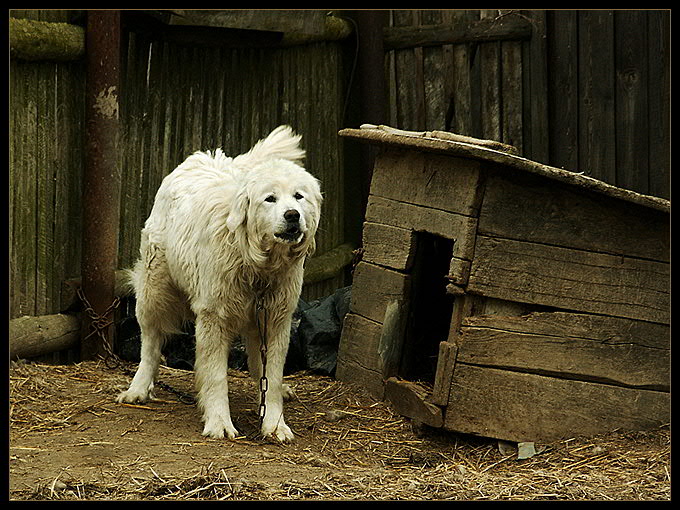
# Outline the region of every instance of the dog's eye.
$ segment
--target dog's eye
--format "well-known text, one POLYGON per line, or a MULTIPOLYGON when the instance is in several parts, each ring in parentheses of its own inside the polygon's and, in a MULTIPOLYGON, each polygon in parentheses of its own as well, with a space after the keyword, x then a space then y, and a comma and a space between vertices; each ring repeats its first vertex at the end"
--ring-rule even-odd
POLYGON ((296 200, 300 200, 305 197, 297 191, 294 195, 294 197, 296 200))
POLYGON ((275 201, 277 200, 275 195, 270 195, 265 198, 265 202, 273 203, 277 202, 275 201))

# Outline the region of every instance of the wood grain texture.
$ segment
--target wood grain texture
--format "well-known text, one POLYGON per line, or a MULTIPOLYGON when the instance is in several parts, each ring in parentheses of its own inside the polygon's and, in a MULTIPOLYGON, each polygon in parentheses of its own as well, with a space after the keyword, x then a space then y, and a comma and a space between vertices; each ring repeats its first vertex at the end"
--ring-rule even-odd
POLYGON ((478 236, 467 292, 514 301, 552 306, 564 309, 602 314, 668 324, 670 320, 670 269, 669 264, 622 256, 617 256, 513 240, 478 236))
POLYGON ((515 370, 567 378, 600 382, 616 385, 670 392, 670 331, 668 326, 640 321, 602 316, 561 312, 535 313, 519 317, 497 316, 469 317, 463 320, 461 344, 458 354, 457 361, 462 363, 515 370))
POLYGON ((638 390, 596 383, 556 378, 533 374, 465 365, 461 363, 457 365, 451 388, 450 397, 445 416, 444 426, 451 430, 518 442, 529 441, 543 441, 548 442, 576 436, 590 436, 618 429, 629 430, 653 429, 670 422, 670 393, 647 390, 638 390))
POLYGON ((668 215, 652 210, 582 191, 574 187, 559 185, 499 166, 487 178, 484 198, 479 221, 479 232, 483 234, 594 251, 631 256, 666 262, 670 261, 670 224, 668 215))

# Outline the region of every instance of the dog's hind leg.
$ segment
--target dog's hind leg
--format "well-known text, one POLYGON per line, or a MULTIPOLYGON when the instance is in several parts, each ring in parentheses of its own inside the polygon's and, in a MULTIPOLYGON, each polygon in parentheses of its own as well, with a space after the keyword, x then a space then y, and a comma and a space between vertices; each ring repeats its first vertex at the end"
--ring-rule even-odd
POLYGON ((203 435, 208 437, 233 439, 239 434, 231 420, 229 403, 227 374, 228 366, 228 356, 230 344, 236 333, 225 319, 210 311, 202 311, 197 313, 196 322, 196 344, 195 375, 199 406, 203 413, 204 428, 203 435))
POLYGON ((181 314, 178 314, 178 306, 181 306, 181 301, 169 277, 166 263, 161 251, 150 246, 145 249, 145 257, 138 262, 132 273, 136 296, 136 315, 141 331, 141 359, 136 373, 127 391, 121 393, 117 398, 117 402, 145 402, 151 397, 160 362, 162 348, 168 335, 179 331, 181 314))

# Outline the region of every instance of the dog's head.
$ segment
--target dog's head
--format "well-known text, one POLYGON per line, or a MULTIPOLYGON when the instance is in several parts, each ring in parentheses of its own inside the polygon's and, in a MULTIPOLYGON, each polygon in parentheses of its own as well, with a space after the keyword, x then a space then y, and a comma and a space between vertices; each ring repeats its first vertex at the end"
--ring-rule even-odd
POLYGON ((236 235, 242 244, 246 243, 252 258, 257 258, 253 252, 258 250, 265 253, 284 248, 292 255, 310 255, 315 249, 315 235, 319 222, 322 199, 319 181, 298 164, 285 159, 269 159, 246 172, 243 183, 234 200, 227 221, 227 228, 236 235))

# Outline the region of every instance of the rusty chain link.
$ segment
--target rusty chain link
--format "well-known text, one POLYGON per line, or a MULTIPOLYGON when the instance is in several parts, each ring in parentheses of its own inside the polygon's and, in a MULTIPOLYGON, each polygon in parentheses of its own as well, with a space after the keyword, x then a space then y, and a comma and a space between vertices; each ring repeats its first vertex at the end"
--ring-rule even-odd
POLYGON ((100 337, 106 355, 103 359, 108 368, 115 368, 120 365, 120 360, 113 352, 111 344, 104 331, 115 323, 113 319, 106 318, 120 305, 120 298, 116 296, 102 315, 96 313, 86 296, 82 287, 78 287, 77 291, 77 295, 83 304, 85 313, 89 316, 90 320, 89 327, 90 331, 82 340, 83 344, 92 336, 96 334, 100 337), (115 362, 113 366, 109 365, 111 361, 115 362))
POLYGON ((258 294, 256 301, 256 322, 260 340, 261 370, 262 368, 261 376, 259 382, 260 397, 259 416, 260 426, 262 426, 266 411, 266 405, 265 401, 268 388, 268 380, 266 376, 267 354, 267 310, 263 302, 263 294, 258 294), (261 321, 261 315, 263 316, 261 321))
MULTIPOLYGON (((101 338, 106 356, 100 356, 103 360, 108 369, 114 369, 120 368, 127 376, 134 376, 134 372, 123 366, 121 358, 113 352, 111 344, 103 331, 107 328, 114 324, 114 320, 106 318, 110 314, 119 306, 121 301, 119 297, 115 297, 111 304, 102 315, 97 314, 87 299, 81 286, 77 290, 77 295, 83 304, 85 313, 91 318, 90 327, 91 331, 82 339, 83 343, 93 335, 97 334, 101 338)), ((177 389, 168 384, 161 381, 155 381, 155 385, 175 395, 181 403, 188 405, 195 404, 195 398, 190 394, 177 389)))

